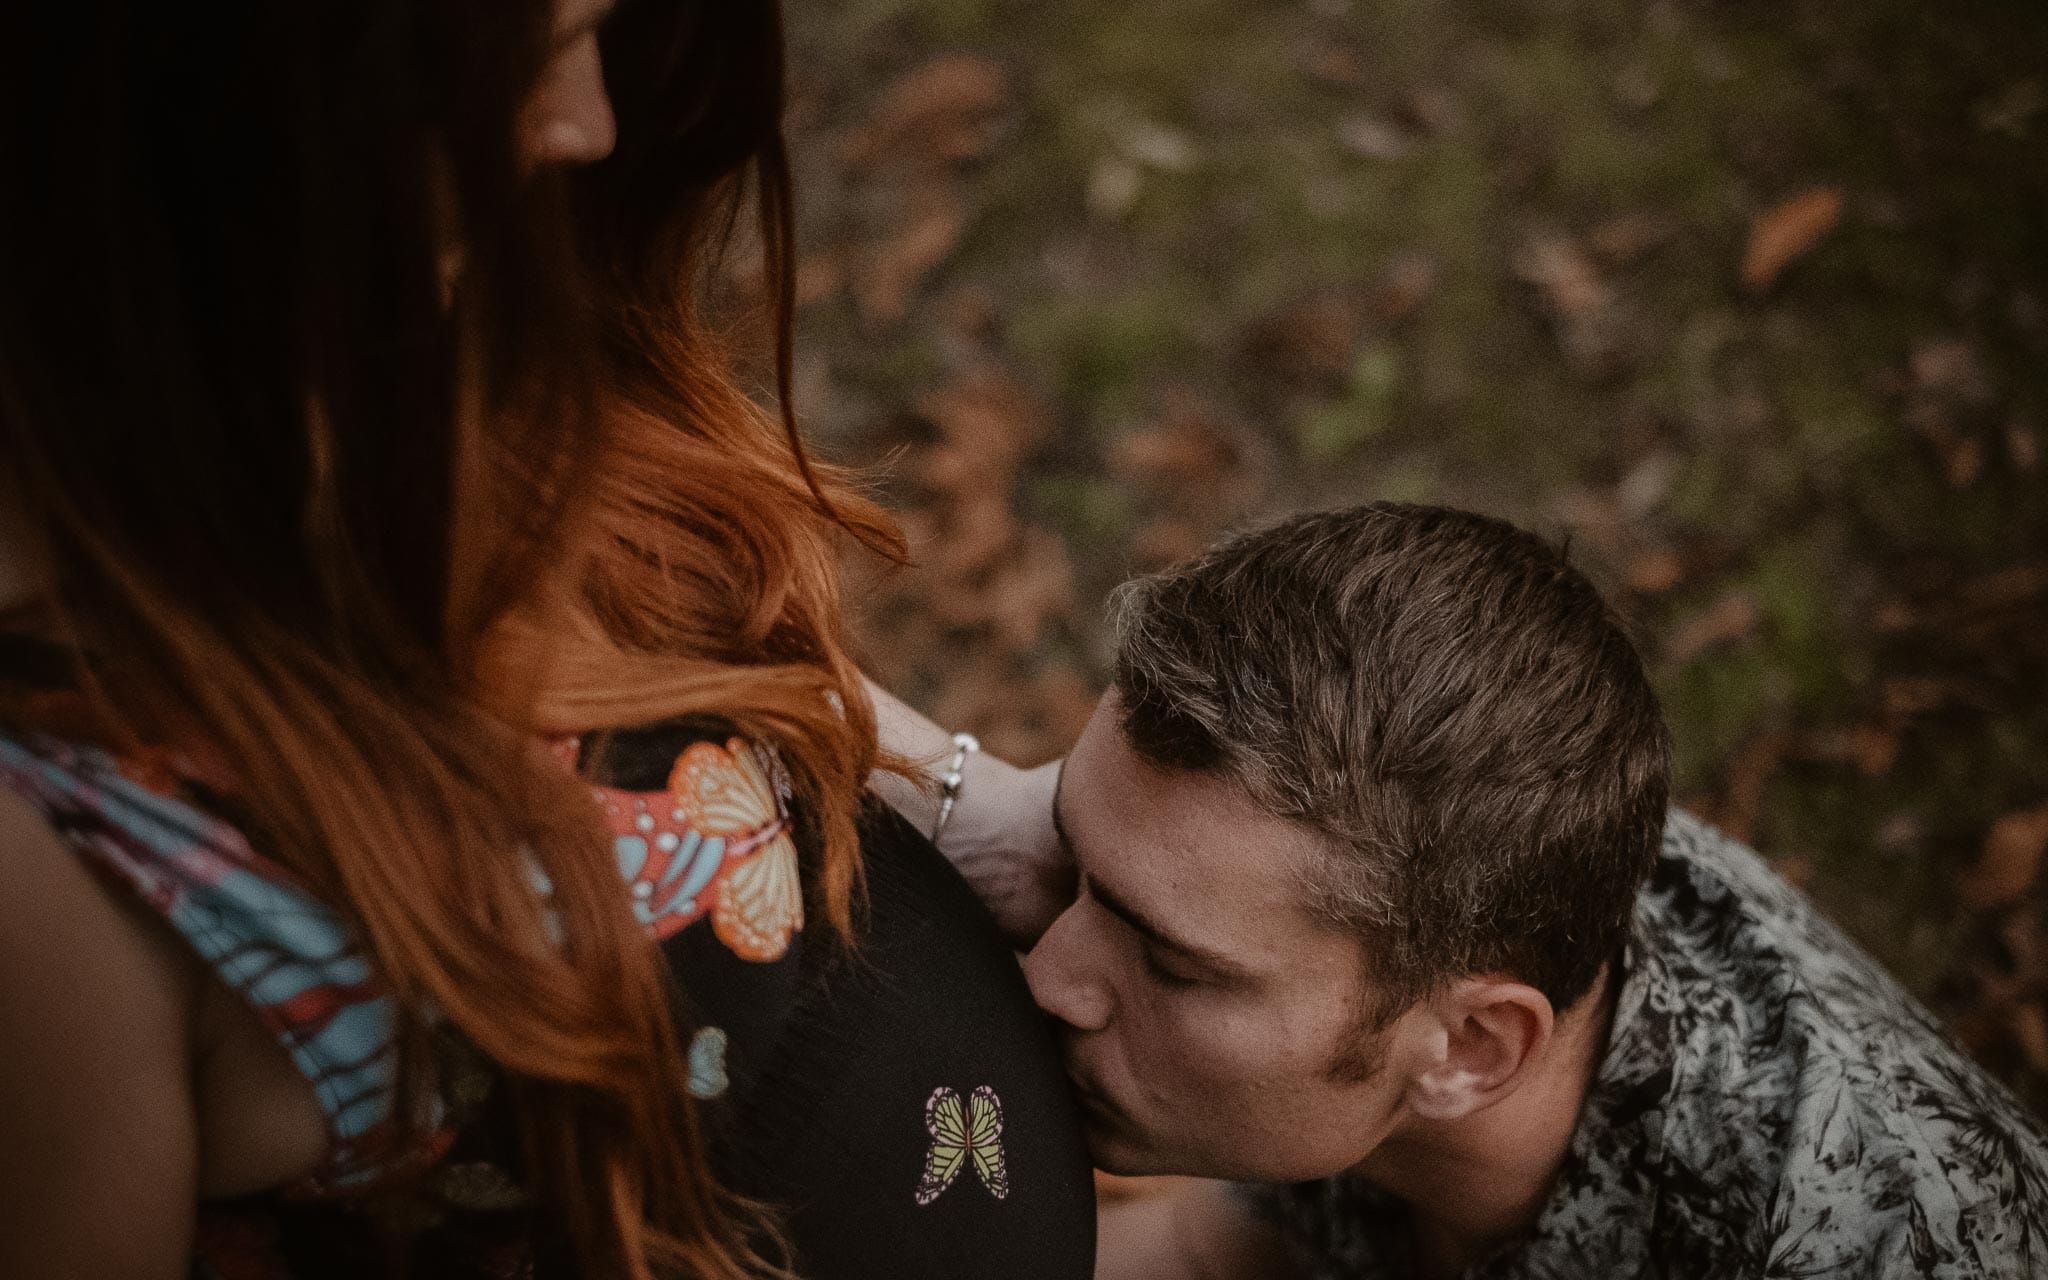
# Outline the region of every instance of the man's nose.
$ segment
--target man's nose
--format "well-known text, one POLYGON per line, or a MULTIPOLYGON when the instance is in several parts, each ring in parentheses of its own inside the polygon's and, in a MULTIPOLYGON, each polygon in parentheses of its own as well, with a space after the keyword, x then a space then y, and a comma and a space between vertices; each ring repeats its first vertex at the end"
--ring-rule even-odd
POLYGON ((1095 950, 1090 944, 1081 902, 1075 903, 1059 916, 1024 959, 1024 970, 1034 999, 1042 1010, 1079 1031, 1101 1031, 1108 1025, 1114 1004, 1110 987, 1103 977, 1095 950))

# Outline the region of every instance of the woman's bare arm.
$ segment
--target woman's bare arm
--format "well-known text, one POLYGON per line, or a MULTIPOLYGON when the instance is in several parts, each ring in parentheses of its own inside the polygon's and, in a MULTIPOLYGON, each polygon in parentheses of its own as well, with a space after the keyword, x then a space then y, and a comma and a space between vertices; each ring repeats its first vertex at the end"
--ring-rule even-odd
POLYGON ((0 790, 0 1276, 30 1280, 118 1277, 122 1280, 178 1280, 188 1274, 195 1207, 197 1133, 192 1104, 189 1031, 196 984, 188 960, 174 952, 161 927, 103 887, 28 805, 0 790))
MULTIPOLYGON (((960 797, 936 844, 980 896, 1015 945, 1027 950, 1074 897, 1073 866, 1059 844, 1052 818, 1059 761, 1026 771, 983 751, 968 757, 960 797)), ((870 680, 867 686, 876 708, 882 743, 889 750, 920 764, 930 782, 949 765, 954 750, 950 731, 932 722, 870 680)), ((935 785, 921 787, 894 774, 877 773, 871 781, 874 791, 923 832, 932 832, 940 803, 935 785)))

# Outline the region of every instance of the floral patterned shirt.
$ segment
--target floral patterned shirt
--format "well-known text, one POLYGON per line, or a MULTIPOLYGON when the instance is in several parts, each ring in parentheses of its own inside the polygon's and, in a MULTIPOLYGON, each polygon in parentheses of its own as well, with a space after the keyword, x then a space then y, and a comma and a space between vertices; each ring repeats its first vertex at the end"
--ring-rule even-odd
MULTIPOLYGON (((1609 1046, 1557 1183, 1531 1232, 1467 1273, 1467 1280, 1559 1280, 1582 1277, 1765 1278, 2048 1277, 2048 1144, 2038 1123, 1951 1044, 1926 1012, 1753 853, 1682 813, 1672 815, 1653 877, 1639 897, 1609 1046)), ((1374 1280, 1415 1274, 1402 1205, 1353 1177, 1253 1192, 1278 1219, 1307 1280, 1374 1280)))

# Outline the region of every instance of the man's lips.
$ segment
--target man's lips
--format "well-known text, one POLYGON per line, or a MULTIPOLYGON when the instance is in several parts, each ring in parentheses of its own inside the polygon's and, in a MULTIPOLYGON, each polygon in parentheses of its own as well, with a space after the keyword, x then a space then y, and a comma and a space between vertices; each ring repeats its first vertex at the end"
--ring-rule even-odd
POLYGON ((1101 1123, 1114 1125, 1120 1123, 1123 1113, 1105 1094, 1080 1075, 1072 1074, 1070 1081, 1074 1094, 1090 1117, 1101 1123))

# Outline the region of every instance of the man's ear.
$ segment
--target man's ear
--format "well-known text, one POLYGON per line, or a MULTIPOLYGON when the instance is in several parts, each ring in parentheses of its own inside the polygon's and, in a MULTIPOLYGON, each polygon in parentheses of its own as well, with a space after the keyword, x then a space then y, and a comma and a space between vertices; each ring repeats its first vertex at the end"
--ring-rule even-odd
POLYGON ((1549 999, 1528 985, 1499 977, 1462 979, 1430 1002, 1430 1015, 1441 1038, 1435 1059, 1411 1080, 1409 1102, 1416 1115, 1439 1121, 1455 1120, 1490 1106, 1513 1092, 1528 1075, 1528 1069, 1551 1040, 1555 1015, 1549 999))

